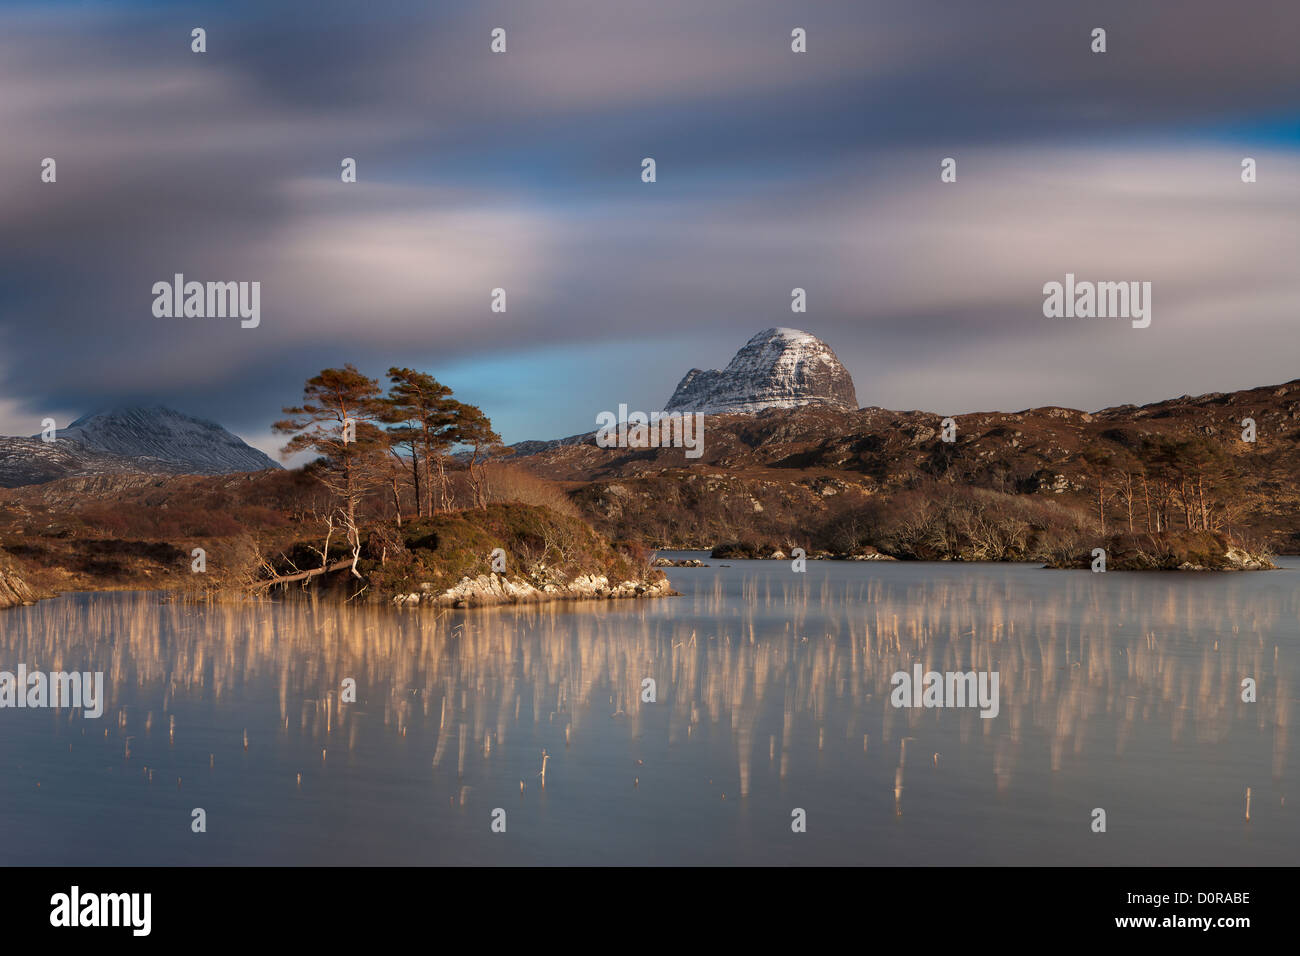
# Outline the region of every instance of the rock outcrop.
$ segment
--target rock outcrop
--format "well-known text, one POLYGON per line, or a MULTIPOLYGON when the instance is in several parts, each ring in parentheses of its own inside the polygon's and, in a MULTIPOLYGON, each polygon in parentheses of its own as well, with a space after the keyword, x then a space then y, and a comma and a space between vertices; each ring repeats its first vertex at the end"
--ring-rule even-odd
POLYGON ((651 582, 630 580, 614 583, 603 575, 580 575, 564 583, 548 583, 538 586, 521 578, 511 578, 504 574, 493 573, 463 578, 453 587, 440 591, 430 584, 422 585, 420 591, 396 595, 392 603, 402 606, 428 606, 464 608, 506 604, 533 603, 561 600, 613 599, 670 596, 675 594, 666 578, 651 582))
POLYGON ((33 604, 37 599, 38 595, 20 578, 12 571, 0 565, 0 609, 16 606, 33 604))
POLYGON ((857 410, 857 398, 851 377, 829 346, 810 333, 788 328, 770 328, 754 335, 723 370, 690 370, 677 386, 665 409, 670 412, 702 412, 707 414, 752 413, 771 408, 791 408, 814 405, 850 410, 857 410))

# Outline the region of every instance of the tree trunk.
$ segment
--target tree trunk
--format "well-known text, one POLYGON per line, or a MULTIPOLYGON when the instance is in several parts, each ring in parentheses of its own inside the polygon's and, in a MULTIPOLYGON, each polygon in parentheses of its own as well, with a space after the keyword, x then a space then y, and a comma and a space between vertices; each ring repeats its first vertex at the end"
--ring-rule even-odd
POLYGON ((256 591, 279 584, 289 583, 306 579, 346 568, 353 564, 353 558, 346 558, 329 565, 289 575, 278 576, 264 581, 257 582, 250 586, 249 590, 256 591))
POLYGON ((1198 475, 1197 482, 1197 487, 1200 515, 1201 530, 1209 530, 1209 524, 1204 487, 1204 475, 1198 475))
POLYGON ((418 451, 412 446, 411 466, 414 495, 417 511, 417 517, 421 517, 425 516, 425 509, 422 494, 418 451))
POLYGON ((1152 516, 1148 480, 1145 472, 1142 477, 1146 526, 1146 532, 1152 533, 1152 516))
POLYGON ((435 459, 437 467, 440 489, 442 510, 452 510, 453 501, 450 489, 450 484, 445 467, 445 460, 442 455, 437 455, 435 459))
POLYGON ((425 473, 425 510, 428 515, 432 516, 434 512, 432 469, 432 455, 427 446, 424 451, 425 473))
POLYGON ((1098 499, 1100 533, 1103 537, 1106 533, 1104 503, 1104 480, 1099 475, 1098 480, 1098 499))
POLYGON ((1133 478, 1131 474, 1125 474, 1125 500, 1127 516, 1127 525, 1129 534, 1133 534, 1133 503, 1135 494, 1135 490, 1133 486, 1133 478))

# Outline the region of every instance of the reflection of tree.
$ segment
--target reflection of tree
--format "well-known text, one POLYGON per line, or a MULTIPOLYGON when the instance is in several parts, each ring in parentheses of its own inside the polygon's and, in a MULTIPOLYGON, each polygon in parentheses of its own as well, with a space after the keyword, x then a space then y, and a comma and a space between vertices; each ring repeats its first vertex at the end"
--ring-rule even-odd
POLYGON ((1139 723, 1167 724, 1170 744, 1220 742, 1244 727, 1273 735, 1274 775, 1286 768, 1291 666, 1276 654, 1277 641, 1300 617, 1300 597, 1293 591, 1244 585, 1191 590, 1183 579, 1147 577, 1109 581, 1104 600, 1090 575, 1057 576, 1047 590, 1008 574, 911 582, 872 577, 834 586, 764 574, 738 581, 739 593, 724 592, 721 578, 700 577, 700 589, 674 602, 528 606, 443 615, 313 603, 160 604, 154 594, 74 595, 3 613, 2 659, 35 666, 101 669, 107 677, 106 712, 184 698, 241 704, 277 687, 282 721, 297 721, 304 733, 353 739, 354 708, 337 700, 343 678, 356 678, 365 711, 399 734, 416 721, 438 735, 433 762, 491 760, 519 724, 556 723, 580 747, 587 731, 663 734, 670 744, 691 747, 704 735, 731 748, 745 795, 753 761, 769 757, 785 775, 804 747, 849 740, 883 753, 898 753, 898 740, 953 721, 964 746, 984 754, 1000 786, 1009 786, 1030 737, 1045 740, 1053 770, 1077 760, 1086 745, 1123 753, 1139 723), (916 663, 935 671, 998 670, 1002 713, 985 721, 975 711, 897 710, 888 703, 891 675, 916 663), (1240 703, 1241 677, 1259 681, 1259 704, 1240 703), (658 703, 642 703, 639 689, 645 676, 656 680, 658 703))

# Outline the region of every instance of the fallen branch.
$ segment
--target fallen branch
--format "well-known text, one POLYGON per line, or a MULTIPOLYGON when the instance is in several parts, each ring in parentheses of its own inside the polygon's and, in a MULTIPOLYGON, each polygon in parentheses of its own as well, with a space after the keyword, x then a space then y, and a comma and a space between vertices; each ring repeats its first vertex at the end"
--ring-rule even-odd
POLYGON ((350 567, 354 564, 354 558, 346 558, 329 565, 299 573, 274 577, 268 580, 257 582, 250 586, 250 590, 254 591, 280 584, 290 583, 305 580, 309 578, 350 567))

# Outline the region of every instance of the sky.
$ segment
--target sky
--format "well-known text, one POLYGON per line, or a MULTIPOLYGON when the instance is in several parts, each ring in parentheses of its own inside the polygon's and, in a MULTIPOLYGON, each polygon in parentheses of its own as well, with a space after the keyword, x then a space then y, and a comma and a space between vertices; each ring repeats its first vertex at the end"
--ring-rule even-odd
POLYGON ((1087 409, 1285 382, 1300 377, 1300 10, 1295 0, 1091 0, 1087 2, 921 0, 503 0, 341 3, 0 3, 0 434, 29 434, 114 405, 161 404, 217 421, 272 454, 282 443, 269 428, 319 369, 350 362, 377 379, 392 365, 425 369, 488 413, 507 442, 589 432, 602 409, 660 410, 687 369, 722 367, 755 331, 774 326, 800 327, 827 341, 853 375, 860 404, 952 414, 1055 404, 1087 409), (1043 286, 1069 273, 1083 280, 1152 282, 1152 323, 1043 316, 1043 286), (243 329, 236 318, 156 318, 151 287, 178 272, 188 280, 261 282, 261 324, 243 329), (791 314, 791 288, 807 289, 807 313, 791 314), (356 159, 357 183, 340 181, 343 158, 356 159), (641 182, 642 158, 655 158, 657 182, 641 182), (1257 182, 1242 183, 1242 157, 1256 160, 1257 182), (807 53, 791 51, 793 28, 807 30, 807 53), (507 311, 490 311, 492 289, 506 289, 507 311), (941 182, 940 162, 956 159, 956 182, 941 182), (206 30, 207 52, 191 51, 193 28, 206 30), (506 53, 489 49, 495 27, 506 30, 506 53), (1106 53, 1091 52, 1095 27, 1106 29, 1106 53), (44 158, 56 159, 56 182, 40 180, 44 158))

